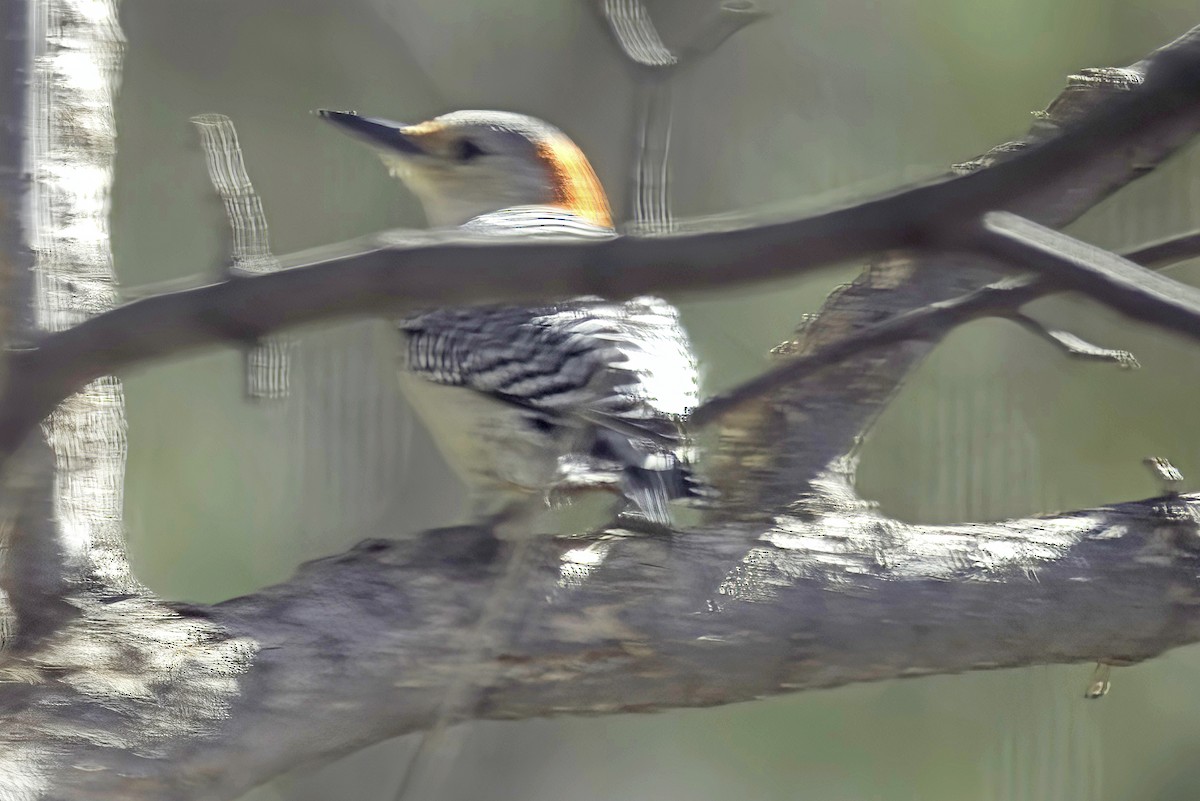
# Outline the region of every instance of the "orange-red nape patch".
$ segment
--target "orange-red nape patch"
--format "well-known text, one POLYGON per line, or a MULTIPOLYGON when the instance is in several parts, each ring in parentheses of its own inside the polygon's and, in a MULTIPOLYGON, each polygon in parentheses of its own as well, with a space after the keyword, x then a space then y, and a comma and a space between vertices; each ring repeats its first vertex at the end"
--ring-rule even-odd
POLYGON ((612 227, 611 211, 603 188, 585 155, 574 143, 564 136, 555 134, 544 138, 537 145, 538 156, 547 164, 552 176, 551 181, 555 196, 554 203, 599 226, 612 227))

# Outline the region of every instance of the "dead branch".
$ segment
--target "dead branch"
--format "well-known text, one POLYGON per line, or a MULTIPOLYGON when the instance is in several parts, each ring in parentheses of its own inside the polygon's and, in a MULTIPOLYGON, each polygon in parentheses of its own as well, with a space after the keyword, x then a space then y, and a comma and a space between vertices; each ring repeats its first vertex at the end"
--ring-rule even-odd
POLYGON ((537 599, 505 610, 499 625, 518 633, 487 666, 463 664, 482 602, 510 548, 476 527, 431 531, 415 542, 371 540, 344 554, 306 565, 286 584, 211 607, 149 608, 136 598, 93 607, 26 660, 8 660, 6 674, 25 683, 0 692, 0 716, 30 744, 29 762, 54 777, 56 798, 127 799, 171 797, 231 798, 293 765, 321 760, 428 724, 456 669, 493 677, 475 717, 510 719, 562 714, 608 714, 723 704, 849 682, 1048 662, 1137 661, 1200 638, 1197 589, 1197 497, 1189 496, 1000 524, 940 527, 900 525, 854 503, 802 519, 783 515, 772 525, 728 524, 657 539, 613 530, 588 539, 540 539, 526 598, 537 599), (90 651, 71 650, 72 642, 132 643, 136 655, 167 635, 199 637, 204 647, 172 653, 172 675, 143 664, 146 699, 117 696, 94 708, 87 702, 90 651), (177 695, 194 705, 208 691, 215 717, 182 719, 163 731, 161 699, 177 695), (105 740, 148 730, 136 748, 110 747, 105 740), (76 724, 82 709, 90 709, 85 727, 76 724))
POLYGON ((1200 231, 1192 231, 1147 244, 1136 249, 1123 254, 1126 259, 1144 266, 1163 266, 1186 261, 1200 257, 1200 231))
POLYGON ((992 212, 983 217, 984 235, 975 239, 975 244, 981 251, 1008 259, 1011 263, 1035 269, 1082 291, 1133 318, 1195 339, 1200 337, 1200 290, 1151 271, 1117 255, 1007 212, 992 212))
MULTIPOLYGON (((820 370, 797 386, 785 386, 723 418, 721 448, 710 471, 725 494, 723 508, 748 516, 759 509, 805 502, 806 488, 826 480, 835 471, 847 486, 853 479, 853 466, 845 461, 906 378, 949 330, 926 330, 924 337, 881 346, 820 370)), ((813 353, 894 316, 970 294, 1012 273, 1010 263, 981 255, 933 252, 892 252, 880 257, 856 280, 830 297, 821 311, 783 350, 795 357, 813 353)), ((1105 108, 1118 108, 1161 77, 1157 60, 1165 54, 1171 63, 1200 38, 1197 29, 1127 68, 1088 69, 1070 77, 1067 87, 1036 119, 1025 139, 1002 144, 980 158, 955 168, 976 178, 1018 162, 1029 152, 1044 152, 1082 121, 1099 119, 1105 108)), ((1200 130, 1197 114, 1182 112, 1171 122, 1141 131, 1146 136, 1126 150, 1095 153, 1067 171, 1074 176, 1056 188, 1026 193, 1011 200, 1004 208, 1046 226, 1062 227, 1126 184, 1147 174, 1200 130)), ((961 243, 970 238, 975 221, 964 227, 952 224, 942 228, 942 234, 961 243)), ((1039 177, 1030 171, 1020 179, 1036 183, 1039 177)))
MULTIPOLYGON (((148 297, 83 322, 12 355, 13 380, 0 402, 0 457, 11 452, 58 401, 88 381, 148 361, 215 344, 250 343, 283 328, 341 316, 473 302, 513 302, 591 294, 614 298, 674 290, 697 291, 769 280, 884 251, 958 244, 981 216, 993 209, 1040 205, 1060 215, 1073 204, 1074 216, 1087 206, 1064 190, 1090 171, 1129 159, 1113 156, 1132 142, 1153 142, 1167 153, 1190 135, 1200 114, 1200 32, 1198 28, 1129 69, 1132 87, 1082 117, 1071 129, 985 169, 799 220, 723 230, 645 238, 621 237, 589 242, 482 242, 436 232, 406 233, 399 239, 386 235, 281 260, 291 269, 148 297)), ((1096 185, 1094 193, 1103 196, 1128 180, 1096 185)))
POLYGON ((1140 364, 1133 353, 1127 350, 1108 348, 1094 344, 1068 331, 1049 327, 1025 313, 1015 312, 1005 316, 1010 320, 1016 323, 1026 330, 1057 348, 1068 357, 1082 360, 1112 363, 1123 369, 1137 369, 1140 364))

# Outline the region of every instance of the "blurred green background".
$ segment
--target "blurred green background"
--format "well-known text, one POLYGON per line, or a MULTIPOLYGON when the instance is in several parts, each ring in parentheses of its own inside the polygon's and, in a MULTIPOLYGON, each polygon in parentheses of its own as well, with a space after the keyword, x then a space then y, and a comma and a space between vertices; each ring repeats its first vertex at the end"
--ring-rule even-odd
MULTIPOLYGON (((563 0, 256 0, 123 0, 122 24, 129 43, 118 110, 119 146, 113 203, 113 236, 120 281, 127 287, 218 271, 226 258, 227 223, 208 181, 191 115, 220 111, 236 122, 249 171, 266 207, 275 252, 284 253, 395 226, 421 226, 421 210, 367 151, 307 114, 322 106, 416 121, 455 108, 503 108, 542 116, 566 130, 587 151, 621 212, 626 212, 634 141, 634 75, 586 3, 563 0)), ((1115 670, 1111 696, 1095 703, 1082 700, 1091 666, 1046 667, 865 685, 703 711, 475 725, 445 799, 726 799, 1139 799, 1194 799, 1200 786, 1200 699, 1193 691, 1200 651, 1185 648, 1144 666, 1115 670)), ((1194 4, 1170 0, 912 0, 775 1, 771 14, 674 79, 673 190, 675 213, 690 216, 785 203, 818 206, 909 182, 1019 135, 1075 69, 1131 62, 1200 21, 1194 4)), ((390 366, 394 344, 384 323, 358 322, 299 332, 291 399, 259 404, 244 403, 238 353, 209 353, 150 368, 127 379, 130 448, 126 506, 132 556, 140 578, 168 598, 213 601, 286 579, 301 561, 340 551, 362 537, 403 534, 458 520, 463 493, 399 398, 390 366)), ((1132 349, 1143 365, 1137 372, 1072 361, 1007 322, 983 321, 958 330, 912 378, 864 447, 860 487, 890 514, 914 521, 957 521, 1039 513, 1140 497, 1157 491, 1139 460, 1150 454, 1168 456, 1190 477, 1200 477, 1200 422, 1195 414, 1200 348, 1070 297, 1037 303, 1036 316, 1108 346, 1132 349)), ((856 270, 846 267, 752 292, 677 297, 703 362, 709 392, 762 370, 766 351, 856 270)), ((1200 160, 1194 148, 1086 217, 1073 231, 1105 246, 1124 247, 1197 226, 1200 160)), ((390 799, 414 742, 405 738, 375 746, 333 764, 300 769, 250 794, 254 800, 390 799)), ((1173 274, 1200 283, 1196 264, 1173 274)))

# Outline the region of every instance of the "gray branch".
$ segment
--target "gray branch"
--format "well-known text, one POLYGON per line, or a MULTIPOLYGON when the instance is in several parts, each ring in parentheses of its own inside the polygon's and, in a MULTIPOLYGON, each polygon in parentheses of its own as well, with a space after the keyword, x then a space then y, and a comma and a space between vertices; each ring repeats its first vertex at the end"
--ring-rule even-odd
MULTIPOLYGON (((1143 93, 1174 75, 1183 83, 1198 81, 1199 72, 1183 78, 1180 59, 1200 46, 1199 28, 1129 67, 1085 70, 1070 77, 1067 87, 1036 119, 1025 139, 1000 145, 984 156, 956 168, 956 173, 1014 194, 995 204, 1046 226, 1063 227, 1115 191, 1151 171, 1184 144, 1200 129, 1200 110, 1173 91, 1164 95, 1158 122, 1130 130, 1119 119, 1142 103, 1143 93), (1096 122, 1126 141, 1128 146, 1109 151, 1099 142, 1103 135, 1096 122), (1035 170, 1031 153, 1048 157, 1035 170), (1057 149, 1066 141, 1073 153, 1057 149)), ((721 449, 711 474, 724 492, 724 504, 742 513, 794 503, 798 490, 842 470, 844 483, 852 480, 852 466, 844 460, 889 403, 907 375, 931 352, 949 328, 932 328, 920 338, 885 345, 819 370, 798 386, 783 386, 723 418, 721 449)), ((780 350, 796 358, 835 344, 893 316, 967 295, 1012 274, 1007 262, 975 253, 891 252, 877 259, 859 278, 830 297, 818 316, 780 350)), ((980 225, 973 209, 964 210, 969 220, 958 217, 954 208, 940 208, 934 243, 960 250, 980 225)))
MULTIPOLYGON (((711 425, 730 412, 826 368, 843 363, 852 357, 879 347, 919 339, 935 341, 956 327, 974 319, 989 316, 1017 317, 1013 311, 1042 296, 1063 290, 1061 286, 1048 279, 1030 276, 1007 278, 971 291, 963 295, 899 313, 879 323, 867 326, 810 352, 795 355, 776 367, 702 403, 690 417, 691 425, 698 427, 711 425)), ((1136 248, 1124 254, 1124 259, 1155 268, 1171 267, 1178 260, 1191 258, 1196 252, 1193 246, 1200 245, 1200 237, 1190 233, 1136 248)), ((1023 318, 1038 328, 1036 333, 1053 338, 1057 346, 1074 350, 1073 356, 1116 361, 1124 366, 1136 366, 1136 359, 1126 351, 1097 348, 1065 332, 1049 330, 1029 318, 1023 318)), ((779 349, 780 355, 792 355, 793 343, 787 343, 779 349)))
MULTIPOLYGON (((292 766, 316 761, 428 725, 452 676, 460 669, 491 678, 473 717, 507 719, 564 714, 607 714, 722 704, 849 682, 1049 662, 1134 662, 1200 638, 1196 571, 1200 567, 1196 496, 1187 496, 1001 524, 939 527, 901 525, 852 502, 803 519, 782 515, 770 525, 731 524, 655 538, 611 530, 587 539, 538 540, 525 598, 541 600, 507 608, 498 625, 517 634, 485 665, 463 664, 472 647, 469 636, 510 547, 475 527, 432 531, 415 542, 367 541, 350 552, 304 566, 293 580, 240 599, 204 608, 150 606, 139 600, 117 600, 62 629, 35 661, 9 661, 8 674, 29 684, 0 694, 1 738, 9 748, 16 723, 30 763, 54 777, 57 798, 124 799, 173 797, 230 798, 292 766), (140 681, 100 707, 88 702, 97 675, 82 644, 99 640, 123 651, 140 681), (195 649, 150 653, 159 637, 195 637, 195 649), (183 719, 162 721, 164 703, 183 719)), ((118 662, 107 685, 115 685, 123 672, 118 662)))
POLYGON ((987 168, 802 219, 655 237, 620 236, 598 241, 489 242, 441 232, 395 232, 280 259, 287 269, 144 298, 43 339, 36 347, 10 354, 15 377, 0 400, 0 459, 11 452, 58 401, 88 381, 150 361, 217 344, 252 343, 283 328, 350 315, 475 302, 521 302, 589 293, 617 299, 650 292, 741 286, 803 273, 826 265, 888 251, 962 246, 963 231, 976 231, 979 218, 995 208, 1021 209, 1030 218, 1053 224, 1065 223, 1154 164, 1192 136, 1200 115, 1200 35, 1195 30, 1126 71, 1130 87, 1114 93, 1079 94, 1070 112, 1101 95, 1109 101, 1086 113, 1068 129, 987 168), (1137 143, 1137 164, 1126 152, 1137 143))
POLYGON ((1048 327, 1041 322, 1024 313, 1017 312, 1007 315, 1008 318, 1036 336, 1050 343, 1069 357, 1081 360, 1098 361, 1115 364, 1122 369, 1131 369, 1138 368, 1140 364, 1132 352, 1125 350, 1108 348, 1094 344, 1068 331, 1048 327))
POLYGON ((1200 340, 1200 290, 1151 271, 1117 255, 1007 212, 993 212, 984 216, 983 234, 974 240, 975 246, 984 252, 1007 259, 1011 264, 1034 269, 1083 292, 1133 318, 1200 340))

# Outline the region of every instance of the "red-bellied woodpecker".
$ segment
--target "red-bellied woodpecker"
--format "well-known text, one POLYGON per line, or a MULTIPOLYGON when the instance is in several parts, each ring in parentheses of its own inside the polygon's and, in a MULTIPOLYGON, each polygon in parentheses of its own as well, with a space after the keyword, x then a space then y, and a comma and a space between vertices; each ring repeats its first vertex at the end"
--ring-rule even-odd
MULTIPOLYGON (((652 296, 617 303, 589 297, 535 306, 475 306, 432 310, 401 320, 407 362, 400 375, 409 399, 451 465, 476 492, 477 504, 487 510, 511 488, 549 496, 599 488, 620 496, 622 515, 663 527, 671 524, 670 501, 704 494, 690 475, 690 446, 680 427, 698 400, 697 362, 673 306, 652 296)), ((422 201, 429 224, 495 237, 613 237, 608 201, 592 168, 580 149, 555 127, 523 115, 490 111, 459 111, 414 126, 343 112, 321 111, 320 116, 371 145, 387 165, 422 201)), ((468 710, 477 681, 469 675, 487 661, 488 643, 498 643, 498 622, 517 593, 529 540, 519 540, 483 609, 474 646, 464 655, 461 675, 449 683, 431 727, 405 775, 399 798, 419 798, 439 792, 457 748, 443 740, 447 723, 468 710)))
MULTIPOLYGON (((492 509, 505 490, 517 488, 550 496, 602 488, 620 495, 623 515, 663 526, 670 525, 669 501, 702 495, 689 470, 690 448, 679 427, 699 399, 696 361, 675 309, 663 300, 647 296, 617 303, 589 297, 528 307, 484 306, 432 310, 401 321, 408 363, 401 374, 405 392, 450 464, 492 509)), ((429 224, 494 236, 608 237, 614 235, 607 198, 589 162, 578 147, 558 129, 525 115, 492 111, 458 111, 413 126, 346 112, 320 111, 322 117, 369 144, 422 202, 429 224)))

